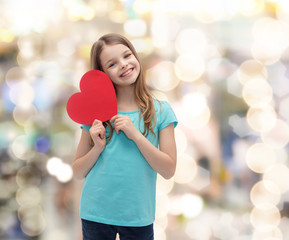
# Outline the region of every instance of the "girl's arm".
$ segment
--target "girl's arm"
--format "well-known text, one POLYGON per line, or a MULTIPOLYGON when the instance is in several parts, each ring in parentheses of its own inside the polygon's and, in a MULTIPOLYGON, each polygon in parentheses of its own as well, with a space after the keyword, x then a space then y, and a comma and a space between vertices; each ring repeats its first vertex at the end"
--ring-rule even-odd
POLYGON ((76 179, 81 179, 85 178, 88 173, 94 165, 96 162, 100 154, 103 150, 105 146, 106 141, 105 136, 105 130, 101 122, 96 120, 93 124, 89 132, 83 128, 79 144, 78 145, 74 160, 72 165, 73 173, 76 179), (92 137, 94 144, 93 148, 89 142, 90 142, 90 136, 92 137))
POLYGON ((115 115, 111 120, 111 122, 115 122, 114 125, 117 135, 121 129, 125 133, 128 138, 134 141, 142 154, 151 167, 166 179, 170 178, 174 175, 176 167, 176 163, 177 155, 175 139, 174 132, 174 123, 173 123, 162 129, 159 133, 159 149, 155 147, 152 143, 137 130, 133 124, 128 116, 119 115, 115 115))
POLYGON ((176 167, 177 155, 175 139, 174 132, 174 123, 173 123, 163 129, 159 133, 159 150, 145 137, 139 132, 139 134, 134 140, 140 151, 143 155, 146 160, 155 171, 156 171, 166 179, 170 179, 174 175, 176 167))

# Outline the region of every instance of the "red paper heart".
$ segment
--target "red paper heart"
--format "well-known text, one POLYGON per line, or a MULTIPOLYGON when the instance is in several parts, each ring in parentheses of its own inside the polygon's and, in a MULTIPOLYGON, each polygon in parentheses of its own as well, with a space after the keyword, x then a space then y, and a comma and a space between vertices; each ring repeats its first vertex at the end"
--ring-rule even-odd
POLYGON ((95 119, 97 119, 103 122, 108 120, 112 117, 117 114, 117 104, 115 90, 112 83, 110 79, 104 72, 97 70, 90 70, 81 77, 80 84, 80 92, 73 94, 69 99, 66 106, 67 112, 70 118, 77 123, 91 125, 95 119))

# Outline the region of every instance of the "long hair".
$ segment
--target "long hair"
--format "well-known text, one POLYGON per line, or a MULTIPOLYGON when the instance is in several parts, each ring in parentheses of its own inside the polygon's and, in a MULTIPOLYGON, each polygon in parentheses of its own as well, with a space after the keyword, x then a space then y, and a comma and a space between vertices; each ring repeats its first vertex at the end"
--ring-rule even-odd
MULTIPOLYGON (((140 66, 140 72, 135 82, 135 100, 140 110, 141 117, 143 117, 144 125, 144 130, 142 133, 146 138, 148 135, 150 131, 155 135, 153 130, 155 122, 155 110, 152 97, 146 84, 141 63, 140 66)), ((139 58, 135 49, 129 40, 123 36, 115 33, 111 33, 102 36, 99 40, 94 43, 91 49, 91 69, 103 71, 103 69, 100 60, 100 55, 105 46, 108 45, 122 44, 130 49, 137 60, 140 64, 139 58)), ((109 121, 104 124, 108 126, 112 129, 109 121)), ((110 131, 110 135, 109 140, 111 139, 112 131, 110 131)))

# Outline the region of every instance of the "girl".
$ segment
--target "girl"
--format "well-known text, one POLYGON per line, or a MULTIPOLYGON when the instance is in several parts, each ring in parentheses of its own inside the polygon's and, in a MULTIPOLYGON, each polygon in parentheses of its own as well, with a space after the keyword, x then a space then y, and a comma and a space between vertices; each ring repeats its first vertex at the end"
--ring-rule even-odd
POLYGON ((167 102, 160 102, 153 99, 146 86, 142 68, 135 50, 131 43, 121 35, 115 34, 108 34, 101 37, 93 46, 91 50, 91 62, 92 68, 105 72, 111 80, 116 90, 118 114, 112 117, 110 121, 103 123, 96 119, 92 125, 83 125, 81 138, 74 158, 73 167, 74 176, 79 179, 85 178, 82 191, 79 210, 82 223, 83 240, 114 240, 118 232, 121 240, 149 240, 153 239, 153 224, 155 212, 156 179, 158 173, 167 179, 171 178, 174 174, 176 166, 176 147, 174 133, 174 128, 177 124, 176 116, 167 102))

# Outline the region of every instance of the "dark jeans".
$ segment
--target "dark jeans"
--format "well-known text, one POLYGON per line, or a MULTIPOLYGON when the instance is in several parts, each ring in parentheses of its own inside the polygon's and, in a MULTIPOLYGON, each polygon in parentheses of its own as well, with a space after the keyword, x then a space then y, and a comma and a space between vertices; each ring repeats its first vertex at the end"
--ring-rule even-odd
POLYGON ((104 224, 87 220, 83 219, 81 219, 82 222, 82 226, 83 240, 115 240, 116 238, 117 233, 119 234, 120 240, 153 240, 154 238, 153 224, 147 226, 141 227, 129 227, 119 226, 104 224))

